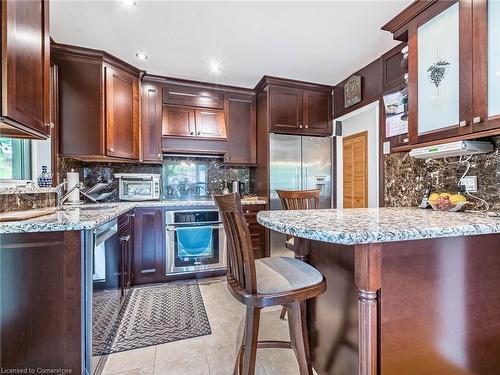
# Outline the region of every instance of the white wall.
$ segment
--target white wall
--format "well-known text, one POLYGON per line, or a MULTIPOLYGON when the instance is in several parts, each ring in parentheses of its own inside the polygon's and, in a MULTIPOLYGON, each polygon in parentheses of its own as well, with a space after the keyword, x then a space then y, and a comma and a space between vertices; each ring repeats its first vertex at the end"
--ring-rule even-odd
MULTIPOLYGON (((365 131, 368 131, 368 207, 378 207, 379 203, 379 131, 379 102, 377 101, 337 119, 335 121, 342 121, 342 132, 343 136, 347 136, 365 131)), ((337 153, 336 157, 337 173, 337 208, 343 208, 343 157, 342 136, 337 137, 337 153)))

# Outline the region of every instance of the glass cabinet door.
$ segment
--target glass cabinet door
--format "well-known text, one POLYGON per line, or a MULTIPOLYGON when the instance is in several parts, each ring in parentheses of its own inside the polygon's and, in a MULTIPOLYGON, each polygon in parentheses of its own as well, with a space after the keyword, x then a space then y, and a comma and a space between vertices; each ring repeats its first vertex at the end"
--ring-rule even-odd
POLYGON ((460 121, 460 67, 459 48, 460 44, 459 29, 459 3, 457 2, 417 28, 418 92, 418 134, 433 132, 453 126, 458 126, 460 121))
POLYGON ((500 116, 500 0, 490 0, 488 3, 488 117, 490 118, 500 116))

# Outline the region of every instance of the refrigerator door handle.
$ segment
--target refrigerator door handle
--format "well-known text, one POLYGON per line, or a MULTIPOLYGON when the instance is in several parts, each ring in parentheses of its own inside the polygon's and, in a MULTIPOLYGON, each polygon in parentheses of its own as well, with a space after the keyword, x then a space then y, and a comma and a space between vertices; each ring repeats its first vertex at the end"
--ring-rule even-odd
POLYGON ((296 171, 295 182, 296 190, 300 190, 300 168, 298 167, 297 166, 296 171))
POLYGON ((303 182, 304 188, 304 190, 307 190, 308 188, 308 167, 305 167, 305 178, 303 182))

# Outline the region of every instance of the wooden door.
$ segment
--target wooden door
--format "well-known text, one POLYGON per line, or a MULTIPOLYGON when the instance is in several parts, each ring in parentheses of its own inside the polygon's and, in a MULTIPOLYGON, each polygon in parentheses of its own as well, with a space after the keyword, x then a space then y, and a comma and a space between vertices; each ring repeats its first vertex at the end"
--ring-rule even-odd
POLYGON ((158 86, 150 84, 142 84, 142 111, 141 109, 142 116, 141 132, 142 136, 142 160, 145 162, 162 162, 161 138, 162 132, 162 89, 158 86))
POLYGON ((343 208, 363 208, 368 207, 368 132, 367 131, 349 136, 343 137, 343 208))
POLYGON ((272 86, 270 88, 270 127, 272 131, 287 133, 301 133, 303 128, 303 114, 302 91, 303 90, 286 87, 272 86))
POLYGON ((139 79, 109 66, 104 66, 105 78, 105 110, 106 118, 105 122, 106 126, 106 154, 107 156, 131 159, 139 159, 139 79))
POLYGON ((303 91, 303 106, 304 130, 309 133, 314 134, 318 134, 331 135, 332 131, 331 110, 331 93, 318 92, 314 91, 303 91))
POLYGON ((225 119, 224 116, 224 112, 219 110, 203 109, 195 109, 196 137, 201 138, 212 138, 227 139, 225 119))
POLYGON ((162 123, 162 135, 165 136, 188 137, 195 137, 195 127, 194 110, 191 108, 176 106, 163 106, 162 123))
POLYGON ((165 258, 164 229, 164 222, 161 208, 145 208, 135 210, 135 214, 133 230, 133 250, 133 284, 139 284, 150 283, 160 280, 165 274, 165 258))
POLYGON ((49 24, 49 0, 18 1, 9 0, 2 2, 2 83, 1 114, 5 122, 19 127, 22 131, 32 131, 36 138, 46 138, 49 134, 51 126, 48 122, 49 107, 50 53, 49 24))
POLYGON ((256 120, 255 95, 243 96, 233 96, 226 97, 225 110, 228 132, 228 151, 225 157, 225 164, 255 165, 256 161, 256 120))

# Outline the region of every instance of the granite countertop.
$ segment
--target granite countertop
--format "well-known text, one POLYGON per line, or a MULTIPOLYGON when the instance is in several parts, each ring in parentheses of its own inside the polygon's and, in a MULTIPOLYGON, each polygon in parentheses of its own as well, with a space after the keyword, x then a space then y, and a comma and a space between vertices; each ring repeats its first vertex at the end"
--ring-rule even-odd
MULTIPOLYGON (((0 234, 57 231, 82 230, 93 229, 102 224, 121 215, 134 208, 149 207, 177 208, 204 207, 215 207, 215 203, 211 200, 172 200, 137 202, 117 202, 97 204, 88 204, 77 206, 65 206, 64 210, 48 215, 22 221, 0 222, 0 234)), ((261 199, 242 199, 242 205, 262 204, 266 204, 266 201, 261 199)))
POLYGON ((500 233, 500 218, 488 216, 484 214, 467 212, 463 213, 440 212, 427 209, 409 208, 368 208, 364 209, 337 209, 282 211, 262 211, 257 214, 257 221, 264 226, 276 231, 303 238, 347 245, 412 240, 485 234, 500 233))

